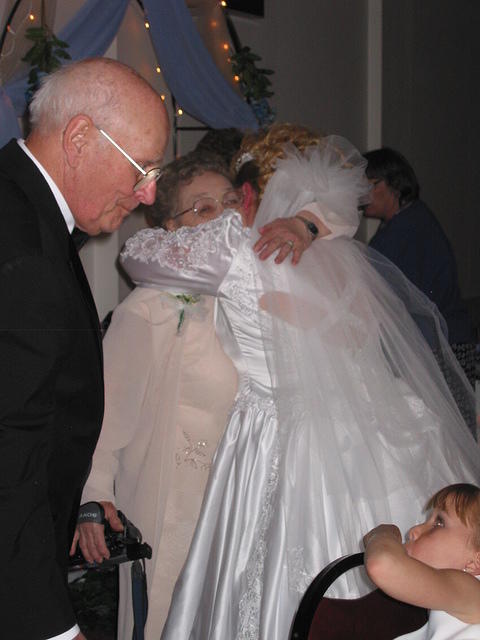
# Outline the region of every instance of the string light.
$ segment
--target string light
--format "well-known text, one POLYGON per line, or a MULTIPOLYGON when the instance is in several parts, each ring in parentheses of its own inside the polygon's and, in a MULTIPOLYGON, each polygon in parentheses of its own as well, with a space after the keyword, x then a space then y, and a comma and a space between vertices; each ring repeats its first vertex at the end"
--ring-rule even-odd
POLYGON ((225 0, 221 0, 220 5, 223 7, 227 7, 227 2, 225 0))
POLYGON ((161 69, 158 65, 156 68, 157 75, 158 74, 162 73, 161 72, 161 69))
MULTIPOLYGON (((23 18, 16 23, 17 25, 15 30, 11 24, 6 25, 6 30, 9 36, 8 40, 9 48, 5 46, 0 55, 0 62, 14 54, 16 46, 16 38, 24 35, 24 25, 28 20, 32 23, 35 19, 35 16, 32 10, 33 8, 33 0, 31 0, 23 18)), ((1 69, 0 71, 0 81, 1 79, 1 69)), ((4 44, 7 45, 7 40, 4 44)))
POLYGON ((150 28, 150 25, 148 21, 145 21, 145 28, 148 29, 150 28))
POLYGON ((228 43, 224 43, 223 45, 223 49, 226 51, 230 50, 229 49, 229 47, 228 43))
POLYGON ((177 115, 179 116, 183 115, 183 110, 180 106, 177 110, 177 115))
POLYGON ((160 94, 162 95, 160 96, 162 101, 165 101, 166 98, 164 94, 160 94))
POLYGON ((239 82, 240 81, 240 77, 237 75, 235 75, 234 78, 235 82, 239 82))

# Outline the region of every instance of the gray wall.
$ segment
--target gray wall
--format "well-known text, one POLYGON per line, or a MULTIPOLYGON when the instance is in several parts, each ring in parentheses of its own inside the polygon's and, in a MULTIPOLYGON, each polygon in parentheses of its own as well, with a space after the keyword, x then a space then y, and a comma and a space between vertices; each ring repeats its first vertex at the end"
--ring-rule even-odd
POLYGON ((383 0, 383 144, 400 150, 410 161, 417 173, 422 189, 421 195, 437 215, 452 244, 457 259, 462 290, 465 297, 480 296, 480 176, 475 154, 480 145, 479 116, 480 112, 479 71, 480 49, 478 32, 480 27, 480 2, 476 0, 383 0))
POLYGON ((265 19, 236 19, 235 23, 242 43, 249 46, 262 57, 261 65, 274 70, 275 74, 271 77, 275 94, 271 104, 277 109, 277 120, 298 122, 329 133, 338 133, 345 136, 362 149, 366 142, 366 76, 367 0, 303 0, 299 3, 288 0, 265 0, 265 19))

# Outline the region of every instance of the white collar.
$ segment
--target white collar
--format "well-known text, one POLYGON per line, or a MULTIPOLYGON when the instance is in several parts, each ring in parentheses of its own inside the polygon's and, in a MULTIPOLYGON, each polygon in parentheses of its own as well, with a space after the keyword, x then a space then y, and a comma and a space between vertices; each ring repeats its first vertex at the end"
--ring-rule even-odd
POLYGON ((44 177, 54 196, 70 233, 72 233, 75 226, 75 221, 72 213, 64 197, 54 181, 43 166, 27 147, 24 140, 20 138, 16 140, 20 147, 34 163, 38 168, 44 177))

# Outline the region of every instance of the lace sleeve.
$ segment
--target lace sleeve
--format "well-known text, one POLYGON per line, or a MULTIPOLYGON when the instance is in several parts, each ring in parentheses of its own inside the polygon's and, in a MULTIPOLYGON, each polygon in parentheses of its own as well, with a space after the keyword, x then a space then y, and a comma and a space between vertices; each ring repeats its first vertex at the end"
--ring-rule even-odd
POLYGON ((229 210, 218 218, 195 227, 182 227, 173 233, 159 228, 141 230, 128 240, 120 255, 120 261, 127 274, 136 285, 174 292, 215 295, 230 266, 244 233, 240 215, 236 212, 229 210))

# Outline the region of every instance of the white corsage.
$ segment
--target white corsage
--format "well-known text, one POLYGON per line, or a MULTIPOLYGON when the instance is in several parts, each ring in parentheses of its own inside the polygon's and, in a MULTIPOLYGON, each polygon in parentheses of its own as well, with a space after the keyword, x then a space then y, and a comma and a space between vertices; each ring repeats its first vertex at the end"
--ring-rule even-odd
POLYGON ((178 309, 179 313, 179 318, 177 326, 177 334, 181 334, 182 328, 184 325, 186 315, 198 315, 203 316, 204 310, 202 305, 197 305, 201 300, 201 295, 183 294, 170 294, 169 292, 168 297, 174 302, 178 309))

